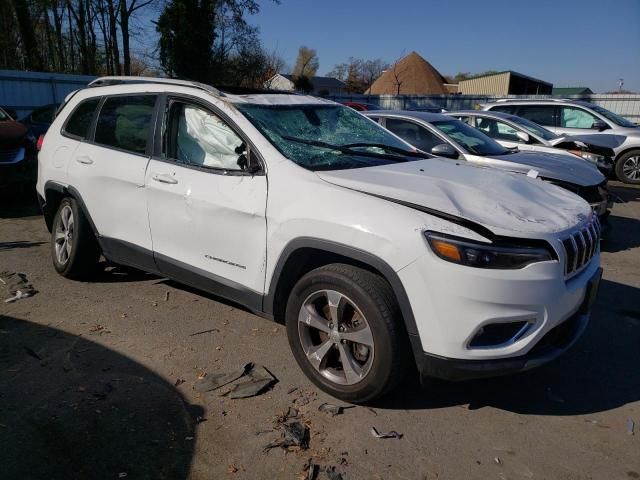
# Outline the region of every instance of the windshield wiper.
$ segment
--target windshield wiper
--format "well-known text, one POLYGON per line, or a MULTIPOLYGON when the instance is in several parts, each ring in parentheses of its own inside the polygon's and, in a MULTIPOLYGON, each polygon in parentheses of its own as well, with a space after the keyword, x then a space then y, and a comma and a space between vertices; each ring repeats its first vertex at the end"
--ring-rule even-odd
MULTIPOLYGON (((361 144, 341 145, 334 145, 326 142, 315 140, 311 140, 285 135, 280 135, 283 139, 295 142, 332 150, 338 151, 345 154, 354 154, 371 157, 388 159, 399 162, 406 162, 408 159, 393 155, 383 154, 372 152, 353 150, 352 147, 362 146, 361 144)), ((414 152, 405 151, 401 149, 396 149, 402 152, 403 155, 409 156, 414 152)), ((373 144, 365 144, 370 146, 373 144)), ((392 149, 396 147, 388 147, 392 149)))
POLYGON ((432 156, 426 153, 422 152, 418 150, 414 151, 407 150, 400 148, 384 144, 378 143, 366 143, 355 143, 343 145, 341 146, 349 149, 353 148, 362 147, 373 147, 382 149, 386 150, 390 152, 397 153, 408 156, 412 157, 427 158, 432 158, 432 156))

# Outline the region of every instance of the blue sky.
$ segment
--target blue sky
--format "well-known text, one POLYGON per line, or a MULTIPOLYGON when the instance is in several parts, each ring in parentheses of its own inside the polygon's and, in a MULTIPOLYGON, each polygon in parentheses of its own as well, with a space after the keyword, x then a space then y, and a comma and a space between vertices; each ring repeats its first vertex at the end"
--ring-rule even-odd
POLYGON ((587 86, 598 92, 617 89, 618 78, 624 78, 625 88, 640 93, 640 0, 384 0, 282 0, 278 6, 267 0, 262 0, 261 12, 249 20, 260 28, 265 49, 276 50, 291 66, 295 62, 298 46, 305 45, 317 50, 320 63, 319 74, 327 73, 337 63, 344 62, 351 56, 363 58, 381 58, 390 62, 415 49, 443 74, 454 74, 460 71, 513 70, 551 82, 556 86, 587 86))

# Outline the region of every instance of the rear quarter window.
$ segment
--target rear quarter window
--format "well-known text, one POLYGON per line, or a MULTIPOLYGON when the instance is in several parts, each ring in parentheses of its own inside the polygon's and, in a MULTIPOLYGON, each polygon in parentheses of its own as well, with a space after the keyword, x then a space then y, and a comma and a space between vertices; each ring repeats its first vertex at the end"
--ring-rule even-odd
POLYGON ((95 143, 139 154, 144 154, 146 150, 147 140, 151 126, 156 99, 156 95, 138 95, 134 96, 126 96, 108 97, 105 101, 98 116, 95 134, 95 143))
POLYGON ((63 129, 64 133, 75 136, 82 139, 86 138, 93 120, 95 111, 100 101, 100 98, 91 98, 80 103, 69 117, 63 129))

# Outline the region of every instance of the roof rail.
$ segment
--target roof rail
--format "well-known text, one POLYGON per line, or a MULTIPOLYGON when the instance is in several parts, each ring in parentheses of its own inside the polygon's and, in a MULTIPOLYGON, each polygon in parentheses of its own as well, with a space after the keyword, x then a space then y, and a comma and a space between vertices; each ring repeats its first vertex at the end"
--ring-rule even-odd
POLYGON ((106 76, 104 77, 99 77, 88 84, 89 87, 94 87, 129 84, 166 84, 196 88, 207 92, 216 96, 225 96, 224 94, 214 87, 198 82, 186 80, 152 77, 120 76, 106 76))
POLYGON ((555 98, 549 97, 547 98, 533 99, 529 98, 521 99, 517 98, 513 98, 499 99, 494 102, 496 103, 511 102, 535 102, 548 101, 559 102, 574 101, 577 99, 559 98, 555 98))

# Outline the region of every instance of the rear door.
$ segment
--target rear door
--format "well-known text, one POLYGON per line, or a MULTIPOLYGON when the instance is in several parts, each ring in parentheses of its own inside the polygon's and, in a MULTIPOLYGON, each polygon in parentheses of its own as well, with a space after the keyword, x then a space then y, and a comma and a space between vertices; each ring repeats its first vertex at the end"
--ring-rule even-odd
POLYGON ((158 96, 154 94, 110 95, 103 98, 87 139, 80 143, 68 168, 69 183, 78 191, 99 233, 106 256, 110 259, 149 270, 154 270, 151 241, 144 188, 146 170, 150 157, 152 136, 156 113, 155 107, 158 96))
POLYGON ((157 129, 161 145, 156 146, 159 150, 150 163, 146 177, 147 202, 156 262, 162 272, 178 280, 256 308, 260 308, 265 276, 267 179, 264 171, 250 174, 243 166, 248 156, 257 154, 246 137, 234 126, 229 118, 215 107, 196 99, 175 96, 167 98, 161 127, 157 129))

